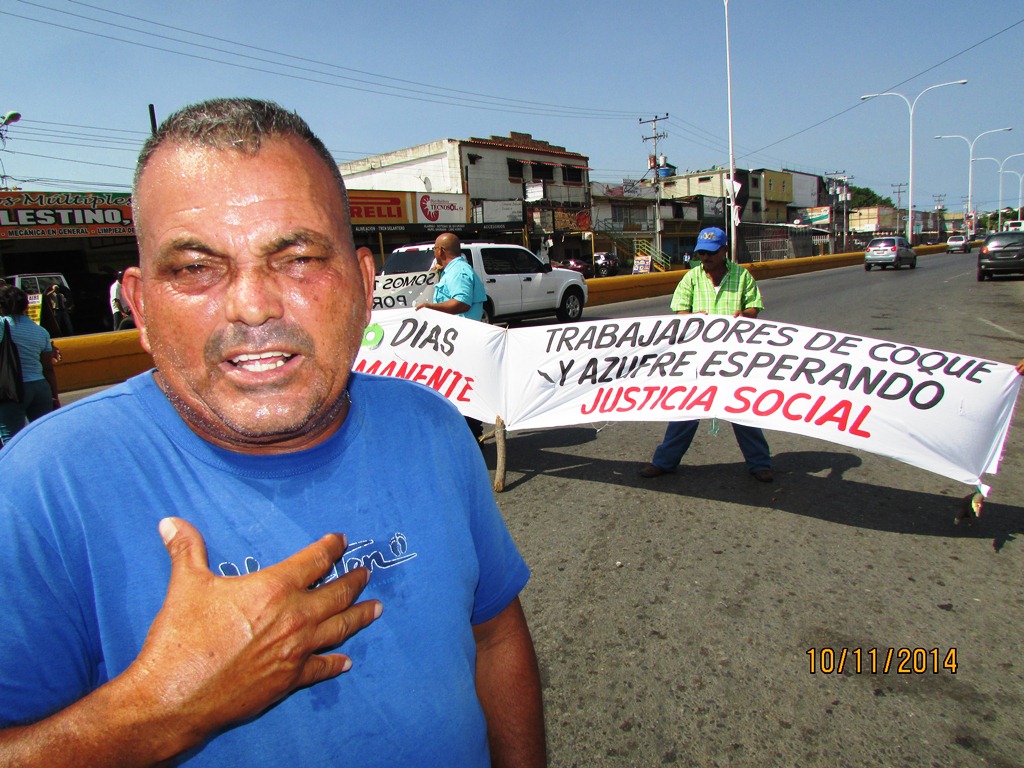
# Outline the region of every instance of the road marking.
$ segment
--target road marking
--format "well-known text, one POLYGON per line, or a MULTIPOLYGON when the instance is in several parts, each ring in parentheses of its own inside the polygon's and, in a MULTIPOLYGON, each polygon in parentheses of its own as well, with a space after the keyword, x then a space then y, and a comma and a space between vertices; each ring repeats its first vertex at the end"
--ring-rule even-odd
POLYGON ((996 329, 1001 331, 1010 336, 1020 339, 1024 338, 1024 336, 1021 335, 983 318, 977 318, 982 322, 996 329))

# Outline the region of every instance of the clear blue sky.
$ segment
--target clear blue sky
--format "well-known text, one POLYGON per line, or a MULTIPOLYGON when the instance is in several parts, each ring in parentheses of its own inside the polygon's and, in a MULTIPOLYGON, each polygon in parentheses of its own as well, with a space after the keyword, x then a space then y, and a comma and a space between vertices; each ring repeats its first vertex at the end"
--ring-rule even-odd
MULTIPOLYGON (((86 0, 0 0, 5 72, 0 89, 0 112, 21 111, 0 155, 7 181, 27 189, 127 189, 136 152, 149 130, 148 104, 154 103, 159 119, 187 103, 215 96, 243 95, 273 99, 304 116, 340 162, 435 140, 525 132, 589 156, 594 180, 615 181, 645 173, 651 127, 638 121, 669 113, 658 150, 682 170, 728 165, 725 28, 723 0, 536 2, 532 0, 344 3, 86 0)), ((853 0, 730 0, 735 157, 739 168, 784 167, 815 173, 846 171, 856 184, 896 198, 893 185, 908 181, 909 109, 895 96, 860 102, 861 94, 894 90, 912 99, 932 84, 967 78, 968 85, 939 88, 924 94, 915 108, 915 204, 930 209, 941 194, 950 210, 962 210, 968 187, 968 144, 960 139, 934 140, 935 134, 977 135, 992 128, 1013 127, 1013 131, 984 136, 975 144, 975 156, 1002 159, 1024 150, 1024 5, 1018 0, 853 0)), ((975 164, 974 198, 980 209, 997 207, 999 166, 984 160, 975 164)), ((1016 205, 1020 185, 1016 175, 1005 173, 1004 204, 1016 205)), ((1024 172, 1024 157, 1009 159, 1003 167, 1024 172)))

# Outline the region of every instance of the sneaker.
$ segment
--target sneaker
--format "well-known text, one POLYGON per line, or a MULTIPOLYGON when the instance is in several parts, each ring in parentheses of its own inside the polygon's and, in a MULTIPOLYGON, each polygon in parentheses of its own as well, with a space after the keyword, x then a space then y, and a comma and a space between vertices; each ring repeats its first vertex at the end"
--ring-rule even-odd
POLYGON ((764 469, 751 472, 751 475, 760 482, 766 483, 770 483, 774 481, 774 475, 772 469, 764 469))
POLYGON ((639 468, 638 473, 641 477, 651 479, 670 472, 672 470, 667 470, 648 462, 639 468))

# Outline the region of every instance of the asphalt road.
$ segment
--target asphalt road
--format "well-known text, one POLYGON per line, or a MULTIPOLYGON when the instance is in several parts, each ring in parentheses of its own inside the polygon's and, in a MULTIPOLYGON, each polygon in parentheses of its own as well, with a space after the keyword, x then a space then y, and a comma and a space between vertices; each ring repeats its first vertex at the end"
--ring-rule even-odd
MULTIPOLYGON (((646 481, 635 474, 663 435, 663 424, 609 423, 509 435, 507 489, 497 497, 500 507, 534 574, 522 596, 540 658, 552 766, 1024 766, 1024 659, 1020 658, 1024 551, 1024 431, 1014 426, 981 519, 971 526, 952 524, 962 498, 970 488, 895 461, 800 436, 769 432, 778 480, 768 486, 749 479, 729 428, 714 437, 703 426, 678 473, 646 481), (821 672, 836 664, 847 649, 844 674, 821 672), (890 648, 894 649, 888 673, 882 670, 890 648)), ((848 268, 761 282, 768 318, 1012 362, 1024 357, 1024 278, 976 283, 973 254, 921 256, 917 270, 881 271, 848 268)), ((666 313, 668 297, 586 310, 585 319, 666 313)), ((493 468, 495 447, 487 445, 484 453, 493 468)))

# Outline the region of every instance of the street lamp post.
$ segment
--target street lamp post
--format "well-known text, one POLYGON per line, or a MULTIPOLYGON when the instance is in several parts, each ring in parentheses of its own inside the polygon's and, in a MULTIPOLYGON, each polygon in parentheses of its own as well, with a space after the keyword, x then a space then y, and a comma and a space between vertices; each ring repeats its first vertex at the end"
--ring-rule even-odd
POLYGON ((1003 127, 1005 128, 993 129, 980 133, 972 140, 962 135, 939 135, 934 138, 941 139, 958 138, 964 140, 969 146, 968 214, 971 218, 970 225, 965 225, 966 233, 969 240, 972 238, 976 221, 975 213, 973 207, 973 176, 974 146, 978 139, 985 135, 998 132, 1008 131, 1012 131, 1012 127, 1003 127))
POLYGON ((733 133, 732 91, 729 23, 729 0, 723 0, 725 13, 726 57, 727 63, 727 94, 729 158, 730 168, 728 190, 730 205, 730 226, 729 243, 733 261, 736 261, 737 249, 736 237, 737 231, 736 186, 735 176, 736 172, 733 133))
MULTIPOLYGON (((8 126, 19 121, 22 116, 20 112, 14 111, 10 111, 0 116, 0 149, 6 148, 6 143, 8 130, 8 126)), ((7 180, 6 169, 0 159, 0 189, 7 189, 7 180)))
MULTIPOLYGON (((998 218, 997 231, 1002 231, 1003 211, 1003 175, 1005 163, 1010 159, 1017 157, 1024 156, 1024 153, 1016 153, 1006 157, 1001 162, 998 158, 988 157, 975 158, 975 160, 990 160, 996 163, 999 167, 999 199, 998 218)), ((1018 206, 1018 215, 1019 211, 1020 206, 1018 206)))
POLYGON ((1024 172, 1019 172, 1012 169, 1006 169, 1006 172, 1013 173, 1018 177, 1019 183, 1019 190, 1017 211, 1019 220, 1024 219, 1024 172))
POLYGON ((967 83, 966 78, 961 80, 942 83, 930 86, 921 91, 911 102, 907 96, 896 92, 888 92, 863 95, 860 100, 865 100, 881 96, 896 96, 902 99, 908 107, 909 113, 909 161, 908 184, 908 207, 907 230, 906 236, 909 243, 913 245, 913 201, 914 187, 913 183, 914 119, 914 111, 917 102, 925 92, 938 88, 953 85, 963 85, 967 83))
POLYGON ((9 125, 18 122, 22 116, 20 112, 14 111, 12 110, 0 116, 0 133, 5 134, 4 128, 9 125))

